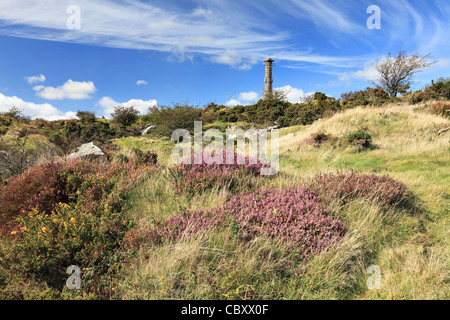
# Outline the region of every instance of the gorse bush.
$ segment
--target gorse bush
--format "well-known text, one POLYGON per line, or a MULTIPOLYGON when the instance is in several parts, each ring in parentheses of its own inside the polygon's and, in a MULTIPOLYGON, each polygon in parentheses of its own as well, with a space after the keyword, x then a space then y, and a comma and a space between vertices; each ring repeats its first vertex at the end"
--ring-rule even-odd
POLYGON ((450 117, 450 103, 448 102, 444 102, 438 101, 440 102, 435 102, 430 104, 429 106, 429 110, 434 114, 439 115, 445 117, 450 117))
POLYGON ((288 252, 294 253, 298 261, 303 261, 333 245, 337 245, 345 232, 345 227, 338 219, 330 217, 328 211, 321 205, 319 197, 308 188, 279 190, 271 189, 261 190, 245 195, 233 196, 226 205, 207 211, 190 211, 184 210, 180 214, 162 221, 156 221, 152 227, 130 233, 130 245, 136 247, 145 242, 159 244, 168 241, 173 241, 182 237, 191 236, 206 230, 227 228, 233 231, 240 240, 246 242, 260 236, 268 241, 279 241, 285 244, 288 252))
MULTIPOLYGON (((151 167, 136 167, 133 162, 125 165, 98 163, 90 163, 80 160, 75 160, 65 163, 56 163, 52 162, 31 168, 21 175, 5 180, 0 187, 0 201, 2 205, 0 209, 0 220, 2 224, 2 230, 8 232, 17 225, 14 219, 34 209, 42 213, 51 214, 59 203, 81 203, 88 209, 92 208, 97 202, 112 194, 114 188, 124 184, 133 185, 135 177, 143 173, 151 167), (127 180, 121 180, 127 176, 127 180)), ((129 187, 122 189, 119 194, 125 194, 129 187)), ((113 205, 119 206, 118 202, 113 205)))
POLYGON ((350 92, 341 94, 342 103, 345 108, 353 108, 359 106, 381 106, 389 101, 389 94, 380 88, 369 88, 369 87, 364 90, 359 91, 355 92, 350 92))
POLYGON ((366 147, 370 146, 371 142, 372 142, 372 138, 369 133, 363 130, 360 129, 347 135, 347 141, 353 145, 357 146, 366 147))
POLYGON ((408 207, 411 202, 411 195, 406 186, 400 182, 387 176, 383 176, 363 174, 359 174, 352 172, 346 173, 338 172, 336 173, 321 174, 314 177, 309 183, 310 188, 315 191, 325 199, 332 201, 338 201, 344 204, 357 198, 365 199, 376 203, 382 206, 386 205, 402 207, 408 207))
POLYGON ((196 155, 192 155, 190 164, 181 164, 169 168, 169 176, 174 185, 175 189, 178 193, 190 195, 192 196, 216 188, 224 188, 233 193, 238 193, 252 188, 257 184, 258 178, 261 174, 261 169, 265 166, 261 161, 242 156, 242 158, 236 153, 229 156, 234 161, 230 164, 227 163, 227 152, 224 151, 221 158, 223 164, 209 164, 205 159, 205 154, 203 153, 199 156, 201 160, 201 164, 195 164, 196 155))
POLYGON ((12 272, 44 281, 52 288, 62 291, 66 280, 68 276, 65 272, 70 265, 76 265, 83 269, 83 292, 89 292, 101 295, 110 294, 113 275, 119 266, 115 264, 127 257, 126 253, 120 251, 120 243, 119 240, 133 223, 117 212, 111 211, 106 201, 101 201, 94 208, 87 210, 81 206, 71 206, 67 204, 60 203, 50 215, 33 210, 27 216, 20 219, 21 223, 20 230, 11 232, 17 244, 4 252, 2 252, 12 272))
POLYGON ((67 163, 50 163, 30 169, 20 176, 8 180, 0 189, 0 198, 2 203, 1 214, 2 222, 16 221, 5 229, 14 241, 14 245, 0 252, 1 257, 13 274, 31 276, 46 283, 53 288, 61 291, 67 278, 65 271, 68 266, 75 265, 85 269, 83 273, 84 292, 93 292, 99 295, 111 295, 114 286, 112 279, 120 263, 127 255, 120 250, 123 236, 133 223, 125 217, 124 208, 129 191, 139 184, 142 179, 147 178, 157 169, 151 166, 136 166, 132 163, 124 165, 87 163, 78 159, 67 163))

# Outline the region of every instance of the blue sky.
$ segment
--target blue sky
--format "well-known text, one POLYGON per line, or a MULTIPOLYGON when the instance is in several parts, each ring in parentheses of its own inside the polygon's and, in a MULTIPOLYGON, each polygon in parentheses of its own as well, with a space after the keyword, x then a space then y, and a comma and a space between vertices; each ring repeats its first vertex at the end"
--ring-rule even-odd
POLYGON ((203 106, 211 102, 230 105, 255 103, 260 97, 264 86, 264 67, 262 61, 267 57, 275 57, 274 88, 289 89, 289 100, 296 103, 304 93, 319 91, 338 98, 341 93, 363 89, 369 85, 367 81, 376 75, 372 66, 374 62, 391 52, 396 54, 399 50, 432 54, 435 65, 417 76, 414 88, 421 89, 433 79, 450 76, 450 2, 446 0, 425 1, 411 0, 339 0, 279 0, 253 1, 185 0, 181 1, 107 0, 0 0, 0 113, 16 105, 32 118, 36 116, 50 120, 74 117, 76 110, 92 110, 99 116, 109 116, 116 105, 134 106, 144 113, 151 105, 166 105, 187 101, 191 104, 203 106), (381 9, 381 29, 369 29, 366 22, 372 15, 366 11, 373 4, 381 9))

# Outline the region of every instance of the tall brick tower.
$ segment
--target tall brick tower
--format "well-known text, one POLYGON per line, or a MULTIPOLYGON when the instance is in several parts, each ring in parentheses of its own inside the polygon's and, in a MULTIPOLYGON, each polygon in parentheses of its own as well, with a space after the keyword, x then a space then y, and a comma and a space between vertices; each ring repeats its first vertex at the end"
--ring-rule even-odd
POLYGON ((273 98, 273 90, 272 86, 273 82, 272 73, 272 65, 275 60, 274 60, 270 58, 264 60, 265 66, 265 81, 264 96, 264 100, 269 100, 273 98))

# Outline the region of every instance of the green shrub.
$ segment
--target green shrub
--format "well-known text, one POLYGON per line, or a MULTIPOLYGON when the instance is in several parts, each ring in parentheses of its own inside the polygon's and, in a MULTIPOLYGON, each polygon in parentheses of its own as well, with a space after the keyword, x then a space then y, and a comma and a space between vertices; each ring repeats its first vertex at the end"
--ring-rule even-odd
POLYGON ((331 136, 323 132, 317 132, 319 133, 315 133, 311 134, 311 137, 316 145, 318 146, 325 142, 325 141, 329 140, 330 137, 331 136))
POLYGON ((360 129, 356 131, 347 135, 347 141, 353 145, 357 146, 366 147, 370 146, 371 142, 372 142, 372 138, 369 133, 363 130, 360 129))
POLYGON ((187 129, 192 135, 194 128, 194 121, 202 121, 202 110, 197 107, 186 105, 188 104, 176 104, 172 107, 162 106, 145 117, 145 121, 153 124, 157 127, 151 133, 161 136, 171 137, 174 130, 179 129, 187 129))
POLYGON ((128 107, 118 106, 119 107, 115 107, 114 111, 111 115, 116 123, 117 123, 122 127, 128 127, 136 123, 139 118, 138 116, 139 112, 139 111, 132 106, 128 107))
POLYGON ((385 91, 380 88, 370 88, 368 87, 364 90, 354 92, 342 93, 341 97, 343 105, 347 108, 353 108, 359 106, 381 106, 389 101, 389 95, 385 91))

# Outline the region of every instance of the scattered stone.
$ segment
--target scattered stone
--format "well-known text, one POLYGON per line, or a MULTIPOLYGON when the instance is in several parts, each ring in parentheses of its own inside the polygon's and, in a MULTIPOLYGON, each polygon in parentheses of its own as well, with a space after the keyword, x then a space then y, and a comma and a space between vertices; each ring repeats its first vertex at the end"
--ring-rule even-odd
POLYGON ((106 159, 107 157, 106 155, 99 147, 95 146, 93 142, 88 143, 84 144, 83 145, 79 147, 78 151, 69 155, 67 159, 76 159, 80 158, 84 160, 88 160, 91 161, 97 159, 106 159))
POLYGON ((149 126, 145 129, 141 131, 141 135, 147 135, 149 131, 154 129, 157 127, 153 125, 152 125, 150 126, 149 126))

